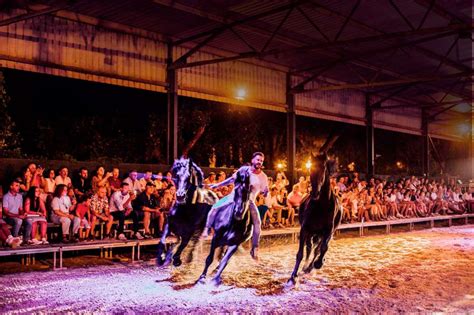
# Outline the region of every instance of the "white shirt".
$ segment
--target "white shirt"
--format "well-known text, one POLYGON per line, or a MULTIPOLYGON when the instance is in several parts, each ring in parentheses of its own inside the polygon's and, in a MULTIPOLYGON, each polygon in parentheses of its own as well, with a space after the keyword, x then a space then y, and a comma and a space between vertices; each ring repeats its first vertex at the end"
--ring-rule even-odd
POLYGON ((121 191, 115 191, 110 198, 109 207, 110 212, 113 212, 127 210, 133 209, 132 208, 130 201, 125 207, 124 205, 130 198, 130 194, 126 193, 128 194, 123 195, 121 191))
POLYGON ((63 179, 59 174, 55 179, 55 184, 58 185, 63 184, 67 186, 70 186, 71 185, 71 181, 70 177, 67 177, 63 179))
POLYGON ((55 210, 59 210, 64 213, 69 214, 69 210, 72 204, 69 197, 67 196, 63 196, 59 198, 57 197, 53 198, 51 205, 52 209, 55 210))
POLYGON ((259 174, 256 174, 251 171, 250 172, 250 200, 254 203, 258 194, 263 193, 268 191, 268 179, 266 174, 262 171, 261 170, 259 174))
POLYGON ((134 183, 130 177, 128 177, 122 182, 128 183, 129 185, 130 190, 133 191, 141 192, 142 191, 141 187, 142 188, 139 180, 135 180, 134 183))
POLYGON ((53 193, 55 189, 56 185, 55 180, 48 178, 45 179, 45 184, 44 191, 47 193, 53 193))
POLYGON ((269 193, 265 199, 265 203, 268 208, 273 208, 273 206, 278 205, 279 205, 278 202, 277 195, 273 196, 272 197, 269 193))

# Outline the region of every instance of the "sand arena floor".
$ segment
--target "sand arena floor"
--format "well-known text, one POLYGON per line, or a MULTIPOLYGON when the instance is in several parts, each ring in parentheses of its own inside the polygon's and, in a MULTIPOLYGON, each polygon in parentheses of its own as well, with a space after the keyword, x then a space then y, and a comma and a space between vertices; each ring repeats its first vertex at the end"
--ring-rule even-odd
POLYGON ((0 313, 66 312, 129 313, 168 312, 323 312, 337 313, 354 311, 366 313, 381 312, 462 312, 474 313, 474 225, 387 235, 340 239, 332 242, 323 269, 302 277, 298 289, 284 290, 284 285, 293 267, 297 244, 261 248, 261 263, 255 263, 245 251, 234 256, 223 275, 224 284, 217 288, 211 285, 193 285, 203 268, 203 256, 185 267, 160 269, 149 263, 131 264, 116 263, 112 265, 69 269, 63 271, 33 272, 4 275, 0 277, 0 313))

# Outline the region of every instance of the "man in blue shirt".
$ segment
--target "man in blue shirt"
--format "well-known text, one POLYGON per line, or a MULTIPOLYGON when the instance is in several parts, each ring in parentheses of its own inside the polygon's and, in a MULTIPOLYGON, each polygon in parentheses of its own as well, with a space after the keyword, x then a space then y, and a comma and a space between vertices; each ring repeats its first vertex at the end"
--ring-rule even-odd
POLYGON ((21 228, 22 224, 25 223, 25 243, 27 241, 26 237, 30 237, 32 228, 31 222, 27 221, 23 209, 23 196, 19 193, 20 189, 20 182, 17 178, 11 183, 9 192, 3 196, 3 210, 4 218, 7 223, 12 226, 12 233, 13 237, 17 237, 21 228))

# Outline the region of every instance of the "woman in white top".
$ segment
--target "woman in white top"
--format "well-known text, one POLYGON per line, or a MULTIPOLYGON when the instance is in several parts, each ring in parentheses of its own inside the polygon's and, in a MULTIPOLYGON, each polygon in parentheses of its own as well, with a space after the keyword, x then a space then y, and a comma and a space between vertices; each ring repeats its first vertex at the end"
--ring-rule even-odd
MULTIPOLYGON (((80 218, 73 214, 76 206, 76 200, 72 201, 67 195, 68 189, 66 185, 60 184, 56 188, 51 205, 52 210, 51 219, 53 223, 61 225, 63 238, 63 242, 67 243, 69 240, 70 228, 72 222, 73 225, 73 233, 75 236, 78 232, 80 225, 80 218)), ((74 238, 73 241, 77 241, 74 238)))
POLYGON ((44 193, 49 194, 53 194, 55 190, 56 186, 55 179, 55 171, 52 169, 51 169, 46 173, 47 177, 43 178, 42 187, 44 193))

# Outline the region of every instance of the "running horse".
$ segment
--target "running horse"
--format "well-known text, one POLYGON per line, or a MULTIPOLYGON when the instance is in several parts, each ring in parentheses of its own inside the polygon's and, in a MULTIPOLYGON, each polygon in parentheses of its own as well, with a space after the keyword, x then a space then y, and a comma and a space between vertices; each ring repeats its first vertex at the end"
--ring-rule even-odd
POLYGON ((342 207, 338 198, 335 194, 330 186, 330 177, 334 170, 335 166, 335 161, 328 159, 327 152, 334 142, 337 140, 338 136, 330 136, 326 142, 321 148, 316 156, 311 153, 311 163, 310 178, 312 190, 308 197, 303 201, 300 208, 299 219, 301 225, 300 232, 299 248, 296 257, 296 263, 291 277, 287 283, 288 287, 296 285, 300 264, 303 258, 304 249, 306 248, 306 265, 304 269, 304 273, 310 273, 313 268, 319 269, 323 267, 324 257, 328 249, 329 243, 336 229, 340 223, 342 215, 342 207), (308 263, 311 254, 313 254, 310 262, 308 263))
POLYGON ((234 188, 232 201, 223 205, 217 209, 217 211, 213 226, 215 232, 212 238, 210 252, 205 262, 205 267, 197 283, 205 283, 207 272, 214 259, 214 255, 217 248, 227 246, 227 249, 223 257, 220 261, 215 275, 212 280, 214 285, 219 285, 221 282, 221 275, 228 262, 238 248, 240 244, 246 241, 251 237, 253 229, 253 224, 251 218, 249 207, 250 199, 250 171, 249 167, 242 167, 237 172, 236 179, 234 183, 234 188))
POLYGON ((161 266, 169 264, 172 257, 174 266, 178 266, 182 265, 181 254, 191 241, 190 255, 187 260, 191 261, 193 250, 205 226, 208 213, 218 198, 213 192, 202 188, 204 175, 201 169, 189 158, 183 156, 179 159, 175 160, 173 165, 171 171, 176 188, 176 201, 172 207, 161 239, 158 247, 157 264, 161 266), (180 238, 180 243, 176 251, 173 256, 173 245, 166 250, 166 237, 171 233, 180 238))

